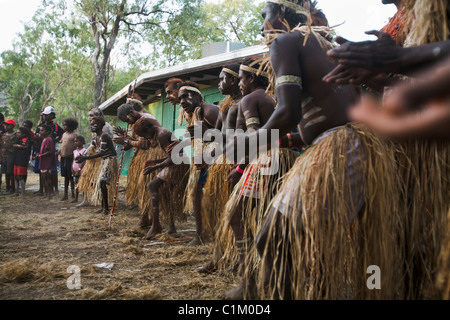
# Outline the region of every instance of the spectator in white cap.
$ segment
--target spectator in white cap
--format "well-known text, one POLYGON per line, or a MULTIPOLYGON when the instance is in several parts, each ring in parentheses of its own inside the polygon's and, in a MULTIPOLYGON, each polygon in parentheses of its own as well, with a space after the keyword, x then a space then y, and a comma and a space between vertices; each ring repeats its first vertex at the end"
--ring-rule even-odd
MULTIPOLYGON (((39 133, 40 129, 44 124, 49 125, 51 129, 50 136, 52 138, 55 145, 60 142, 62 136, 64 132, 63 128, 53 121, 56 117, 55 113, 55 109, 51 106, 47 106, 41 113, 41 123, 37 127, 35 137, 36 142, 37 140, 36 146, 39 146, 39 150, 43 139, 40 137, 39 133)), ((58 173, 57 168, 51 171, 52 182, 53 188, 55 193, 58 193, 58 173)), ((35 162, 35 172, 40 174, 39 165, 39 158, 36 153, 35 162)), ((43 188, 42 179, 40 179, 40 189, 35 193, 43 194, 43 188)), ((57 157, 56 152, 55 153, 55 157, 57 157)))

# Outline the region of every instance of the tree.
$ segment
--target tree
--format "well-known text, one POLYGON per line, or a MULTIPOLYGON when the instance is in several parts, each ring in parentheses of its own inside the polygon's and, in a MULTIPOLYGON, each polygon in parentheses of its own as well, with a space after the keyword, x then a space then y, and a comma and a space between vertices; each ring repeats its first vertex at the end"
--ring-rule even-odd
POLYGON ((155 69, 169 66, 192 59, 197 59, 201 57, 203 46, 208 43, 228 41, 235 42, 240 42, 248 46, 254 45, 258 43, 260 38, 259 29, 264 21, 260 15, 265 2, 262 2, 256 6, 252 2, 243 0, 223 0, 219 3, 205 3, 202 1, 193 2, 192 7, 186 7, 173 19, 164 25, 154 33, 147 35, 147 43, 152 44, 152 49, 147 61, 152 65, 149 68, 155 69))
POLYGON ((78 0, 73 2, 73 6, 68 2, 64 0, 55 0, 51 1, 47 1, 48 8, 53 12, 57 10, 61 10, 63 14, 59 18, 61 24, 67 16, 81 16, 84 25, 88 25, 91 31, 91 52, 89 53, 94 73, 94 77, 93 106, 99 106, 105 97, 105 86, 108 75, 111 70, 111 55, 115 45, 120 37, 125 38, 132 43, 136 43, 142 39, 141 36, 145 33, 152 33, 164 23, 171 20, 177 15, 179 11, 186 7, 190 7, 192 1, 184 0, 178 0, 166 1, 158 0, 154 1, 142 0, 78 0))

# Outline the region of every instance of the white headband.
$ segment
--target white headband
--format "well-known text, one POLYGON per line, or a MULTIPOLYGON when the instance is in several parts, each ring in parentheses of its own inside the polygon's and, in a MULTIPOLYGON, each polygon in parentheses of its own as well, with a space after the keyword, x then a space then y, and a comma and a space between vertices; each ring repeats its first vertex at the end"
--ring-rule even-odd
POLYGON ((180 88, 179 91, 184 90, 186 90, 196 92, 202 96, 202 95, 201 91, 194 87, 190 86, 184 86, 180 88))

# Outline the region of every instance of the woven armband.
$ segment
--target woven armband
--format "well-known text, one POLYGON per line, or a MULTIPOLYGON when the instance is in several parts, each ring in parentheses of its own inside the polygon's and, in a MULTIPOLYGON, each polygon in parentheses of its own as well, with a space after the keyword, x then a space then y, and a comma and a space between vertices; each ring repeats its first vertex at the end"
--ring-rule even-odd
POLYGON ((246 126, 249 126, 254 124, 259 125, 260 123, 260 119, 257 117, 252 117, 248 119, 247 119, 245 123, 246 123, 246 126))
POLYGON ((302 85, 302 81, 301 77, 293 75, 285 75, 278 77, 275 81, 276 85, 274 86, 278 87, 279 85, 286 84, 293 84, 301 86, 302 85))

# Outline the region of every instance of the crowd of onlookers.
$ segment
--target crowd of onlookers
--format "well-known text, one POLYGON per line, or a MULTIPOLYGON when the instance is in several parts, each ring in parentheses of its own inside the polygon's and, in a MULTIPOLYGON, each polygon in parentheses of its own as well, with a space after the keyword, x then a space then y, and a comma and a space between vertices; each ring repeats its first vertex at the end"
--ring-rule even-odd
POLYGON ((34 194, 46 196, 43 199, 50 200, 53 194, 58 193, 58 168, 64 180, 64 194, 61 200, 68 200, 69 185, 71 189, 72 202, 78 201, 76 189, 76 184, 84 164, 73 161, 75 157, 85 152, 85 138, 74 131, 78 128, 78 121, 74 118, 65 118, 62 123, 62 127, 54 122, 55 116, 55 109, 49 105, 41 112, 39 124, 33 132, 33 121, 28 120, 18 123, 13 119, 5 119, 4 115, 0 112, 0 157, 1 161, 0 190, 1 195, 25 195, 25 189, 28 171, 31 163, 34 172, 39 174, 39 189, 34 194), (3 176, 6 187, 2 190, 3 176))

